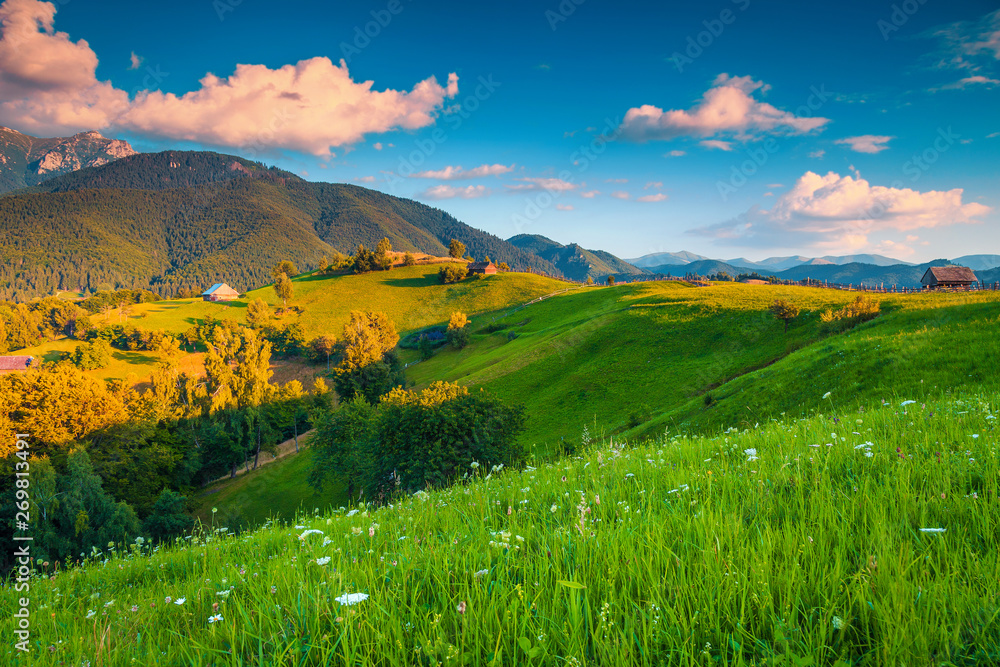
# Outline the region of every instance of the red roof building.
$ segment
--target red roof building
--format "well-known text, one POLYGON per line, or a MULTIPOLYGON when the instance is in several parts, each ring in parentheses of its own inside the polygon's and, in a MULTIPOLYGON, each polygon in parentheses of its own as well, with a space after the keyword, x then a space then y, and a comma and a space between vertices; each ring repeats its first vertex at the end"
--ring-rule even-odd
POLYGON ((491 262, 473 262, 468 265, 467 269, 469 274, 473 274, 492 275, 497 273, 497 267, 491 262))
POLYGON ((34 358, 31 356, 0 356, 0 373, 18 372, 22 372, 27 370, 34 365, 34 358))

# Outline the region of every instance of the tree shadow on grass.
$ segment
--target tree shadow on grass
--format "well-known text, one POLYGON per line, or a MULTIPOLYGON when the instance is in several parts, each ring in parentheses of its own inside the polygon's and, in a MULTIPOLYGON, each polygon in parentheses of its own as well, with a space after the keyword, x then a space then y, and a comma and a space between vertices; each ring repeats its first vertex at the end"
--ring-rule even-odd
POLYGON ((159 356, 152 353, 146 353, 135 351, 116 351, 111 354, 115 359, 133 365, 141 365, 154 363, 159 360, 159 356))

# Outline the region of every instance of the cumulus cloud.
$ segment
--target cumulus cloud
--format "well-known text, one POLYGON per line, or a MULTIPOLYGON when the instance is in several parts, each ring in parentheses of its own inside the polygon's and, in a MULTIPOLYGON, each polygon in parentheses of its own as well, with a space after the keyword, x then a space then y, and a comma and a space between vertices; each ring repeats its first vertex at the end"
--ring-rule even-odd
POLYGON ((754 98, 755 93, 765 93, 771 87, 750 77, 731 77, 727 74, 720 74, 698 103, 689 110, 678 109, 665 111, 651 104, 629 109, 619 129, 623 138, 634 141, 667 140, 683 137, 712 137, 720 135, 730 135, 744 141, 766 133, 804 134, 823 127, 830 119, 818 117, 799 117, 754 98))
POLYGON ((584 191, 580 193, 581 197, 589 199, 595 198, 601 192, 597 190, 591 190, 589 191, 584 191))
POLYGON ((663 181, 650 181, 645 184, 644 189, 648 189, 653 188, 658 189, 662 189, 663 185, 663 181))
POLYGON ((686 151, 680 150, 671 150, 663 156, 666 157, 678 157, 686 155, 686 151))
POLYGON ((130 70, 137 70, 141 65, 144 59, 136 54, 133 50, 130 56, 130 64, 128 68, 130 70))
POLYGON ((374 183, 377 179, 373 176, 372 175, 360 177, 353 179, 357 182, 368 183, 374 183))
POLYGON ((623 200, 628 200, 630 197, 630 193, 623 191, 615 191, 610 194, 611 198, 612 197, 623 200))
POLYGON ((558 210, 563 211, 572 211, 574 210, 574 206, 567 204, 558 204, 554 207, 558 210))
POLYGON ((908 188, 872 185, 861 177, 843 176, 831 171, 824 176, 807 171, 789 191, 778 198, 769 210, 756 207, 730 221, 693 230, 688 233, 716 238, 728 245, 764 247, 813 247, 834 250, 858 249, 868 246, 871 234, 908 231, 957 224, 975 223, 992 209, 979 203, 962 203, 963 190, 958 188, 947 191, 918 191, 908 188))
MULTIPOLYGON (((198 89, 182 95, 145 90, 130 101, 128 93, 96 78, 97 56, 85 40, 73 42, 66 33, 54 31, 55 4, 33 0, 6 0, 0 7, 0 122, 37 135, 65 134, 88 129, 110 128, 166 138, 230 147, 289 149, 328 157, 331 148, 360 142, 366 134, 416 129, 433 124, 445 101, 458 94, 458 76, 452 72, 444 86, 431 76, 407 91, 374 90, 372 81, 354 82, 343 60, 339 66, 321 56, 274 69, 261 65, 237 65, 234 73, 225 79, 208 73, 201 81, 198 89)), ((132 66, 142 61, 133 53, 132 66)))
POLYGON ((496 176, 508 173, 513 170, 514 165, 508 166, 497 164, 490 165, 485 164, 466 171, 462 166, 448 166, 443 169, 418 172, 409 177, 414 178, 424 178, 444 180, 457 180, 479 178, 489 176, 496 176))
POLYGON ((326 57, 317 57, 275 69, 260 65, 237 65, 235 73, 224 80, 211 74, 203 78, 199 89, 180 96, 156 91, 141 94, 118 122, 122 127, 146 134, 216 145, 289 149, 321 156, 330 155, 330 148, 358 143, 366 134, 387 132, 396 129, 417 129, 433 123, 445 100, 458 93, 458 75, 451 74, 445 87, 432 77, 418 83, 409 92, 372 90, 373 82, 354 82, 343 59, 337 67, 326 57))
POLYGON ((891 136, 877 135, 859 135, 861 136, 850 137, 834 141, 835 145, 836 144, 849 146, 852 151, 863 153, 877 153, 888 148, 888 142, 895 137, 891 136))
POLYGON ((557 178, 529 177, 515 179, 519 184, 506 186, 510 192, 545 190, 551 192, 567 192, 577 189, 579 185, 557 178))
POLYGON ((825 150, 819 149, 808 153, 808 158, 821 159, 825 156, 825 150))
POLYGON ((661 193, 647 195, 636 198, 638 202, 651 203, 665 201, 668 199, 668 195, 661 193))
POLYGON ((0 6, 0 21, 2 28, 0 39, 0 123, 33 134, 47 136, 72 133, 106 126, 128 107, 128 94, 96 78, 97 56, 85 40, 73 42, 67 33, 54 31, 55 4, 33 0, 8 0, 0 6))
POLYGON ((418 195, 421 199, 438 200, 458 198, 463 199, 474 199, 488 196, 493 192, 488 188, 481 185, 462 187, 453 186, 445 184, 441 184, 429 188, 418 195))

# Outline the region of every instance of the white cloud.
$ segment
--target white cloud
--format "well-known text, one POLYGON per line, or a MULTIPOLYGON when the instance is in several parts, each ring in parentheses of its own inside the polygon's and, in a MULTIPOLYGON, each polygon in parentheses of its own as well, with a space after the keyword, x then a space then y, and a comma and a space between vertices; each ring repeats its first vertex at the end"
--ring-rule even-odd
POLYGON ((591 190, 589 191, 584 191, 580 193, 580 196, 584 198, 591 199, 595 197, 601 193, 597 190, 591 190))
POLYGON ((628 200, 630 197, 630 193, 623 191, 615 191, 609 194, 611 197, 623 200, 628 200))
POLYGON ((986 138, 993 138, 1000 137, 1000 132, 995 132, 988 134, 986 138))
POLYGON ((357 182, 368 183, 374 183, 377 179, 373 176, 372 175, 360 177, 353 179, 357 182))
POLYGON ((766 247, 812 247, 833 250, 856 250, 868 246, 871 234, 909 231, 955 224, 972 224, 992 210, 980 203, 962 203, 963 189, 919 192, 911 189, 872 185, 864 179, 830 172, 823 176, 807 171, 789 191, 778 198, 769 210, 755 207, 733 220, 690 231, 694 234, 713 237, 731 245, 766 247))
POLYGON ((821 159, 825 156, 825 150, 820 149, 815 151, 808 153, 808 158, 821 159))
POLYGON ((863 153, 877 153, 888 148, 888 142, 896 137, 881 135, 861 135, 837 140, 833 143, 841 145, 848 145, 852 151, 863 153))
POLYGON ((662 189, 663 185, 663 181, 650 181, 645 184, 644 189, 648 189, 653 188, 658 189, 662 189))
POLYGON ((830 119, 818 117, 799 117, 754 98, 754 92, 766 93, 770 87, 749 77, 731 77, 727 74, 720 74, 714 81, 712 86, 691 110, 664 110, 656 106, 646 105, 629 109, 619 129, 625 139, 642 142, 652 140, 668 140, 684 136, 699 137, 711 137, 721 135, 731 135, 743 141, 764 133, 803 134, 823 127, 830 119))
POLYGON ((618 178, 616 179, 606 179, 604 183, 623 184, 628 183, 628 179, 624 178, 618 178))
POLYGON ((323 156, 329 155, 331 147, 350 145, 361 141, 366 134, 387 132, 396 129, 417 129, 432 124, 445 99, 453 97, 458 93, 457 74, 450 75, 447 86, 440 86, 434 76, 419 83, 409 92, 372 90, 373 82, 353 82, 344 61, 337 67, 326 57, 317 57, 274 70, 262 65, 238 65, 234 74, 225 80, 210 74, 201 80, 201 88, 181 96, 155 91, 140 95, 117 124, 140 133, 217 145, 287 149, 323 156))
POLYGON ((521 182, 519 185, 507 185, 508 190, 512 192, 524 191, 545 190, 551 192, 564 192, 571 191, 579 187, 578 185, 558 178, 526 177, 522 178, 514 179, 521 182))
POLYGON ((384 146, 381 142, 376 142, 373 144, 373 148, 378 151, 382 150, 384 146))
POLYGON ((434 171, 424 171, 413 174, 410 178, 427 178, 443 180, 456 180, 477 178, 489 176, 495 176, 508 173, 513 170, 514 165, 508 166, 497 164, 490 165, 484 164, 469 170, 465 170, 460 166, 448 166, 443 169, 434 171))
POLYGON ((460 187, 444 184, 440 184, 429 188, 416 196, 425 199, 438 200, 458 198, 463 199, 472 199, 485 197, 490 195, 493 192, 488 188, 482 185, 472 185, 465 187, 460 187))
POLYGON ((713 149, 725 151, 732 151, 732 143, 728 141, 716 140, 704 140, 699 142, 699 145, 709 149, 713 149))
POLYGON ((27 132, 44 135, 73 133, 81 130, 110 128, 166 138, 223 146, 257 149, 289 149, 328 157, 331 148, 358 143, 367 134, 416 129, 433 124, 445 100, 458 94, 458 76, 452 73, 443 87, 433 76, 418 83, 409 91, 373 90, 373 81, 354 82, 343 60, 338 67, 327 58, 319 57, 274 69, 261 65, 238 64, 234 73, 226 79, 207 73, 198 89, 179 96, 158 91, 143 91, 130 103, 128 93, 96 79, 97 56, 85 40, 73 42, 66 33, 54 31, 55 4, 35 0, 6 0, 0 7, 3 35, 0 39, 0 122, 27 132))
POLYGON ((649 203, 665 201, 668 199, 668 195, 661 193, 653 194, 639 197, 636 201, 640 202, 649 203))
POLYGON ((43 136, 62 135, 106 126, 128 107, 128 94, 96 79, 97 56, 85 40, 73 42, 67 33, 54 31, 55 4, 34 0, 8 0, 0 6, 0 21, 4 27, 0 42, 0 123, 29 133, 43 136))
POLYGON ((572 211, 574 210, 574 206, 566 204, 558 204, 554 207, 558 210, 563 211, 572 211))
POLYGON ((129 70, 137 70, 141 65, 144 59, 136 54, 133 50, 130 56, 130 61, 129 70))
POLYGON ((686 151, 680 150, 672 150, 665 154, 664 153, 664 157, 678 157, 686 155, 686 151))

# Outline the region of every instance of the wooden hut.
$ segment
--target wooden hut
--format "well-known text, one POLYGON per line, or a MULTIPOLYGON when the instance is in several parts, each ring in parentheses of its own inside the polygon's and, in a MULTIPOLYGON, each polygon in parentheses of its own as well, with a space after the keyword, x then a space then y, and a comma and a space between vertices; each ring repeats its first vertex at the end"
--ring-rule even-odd
POLYGON ((203 300, 216 302, 221 301, 232 301, 239 298, 239 293, 227 284, 223 283, 219 283, 212 286, 201 295, 203 300))
POLYGON ((945 266, 941 267, 929 267, 920 281, 925 289, 958 288, 962 289, 967 288, 979 280, 970 268, 959 266, 945 266))

